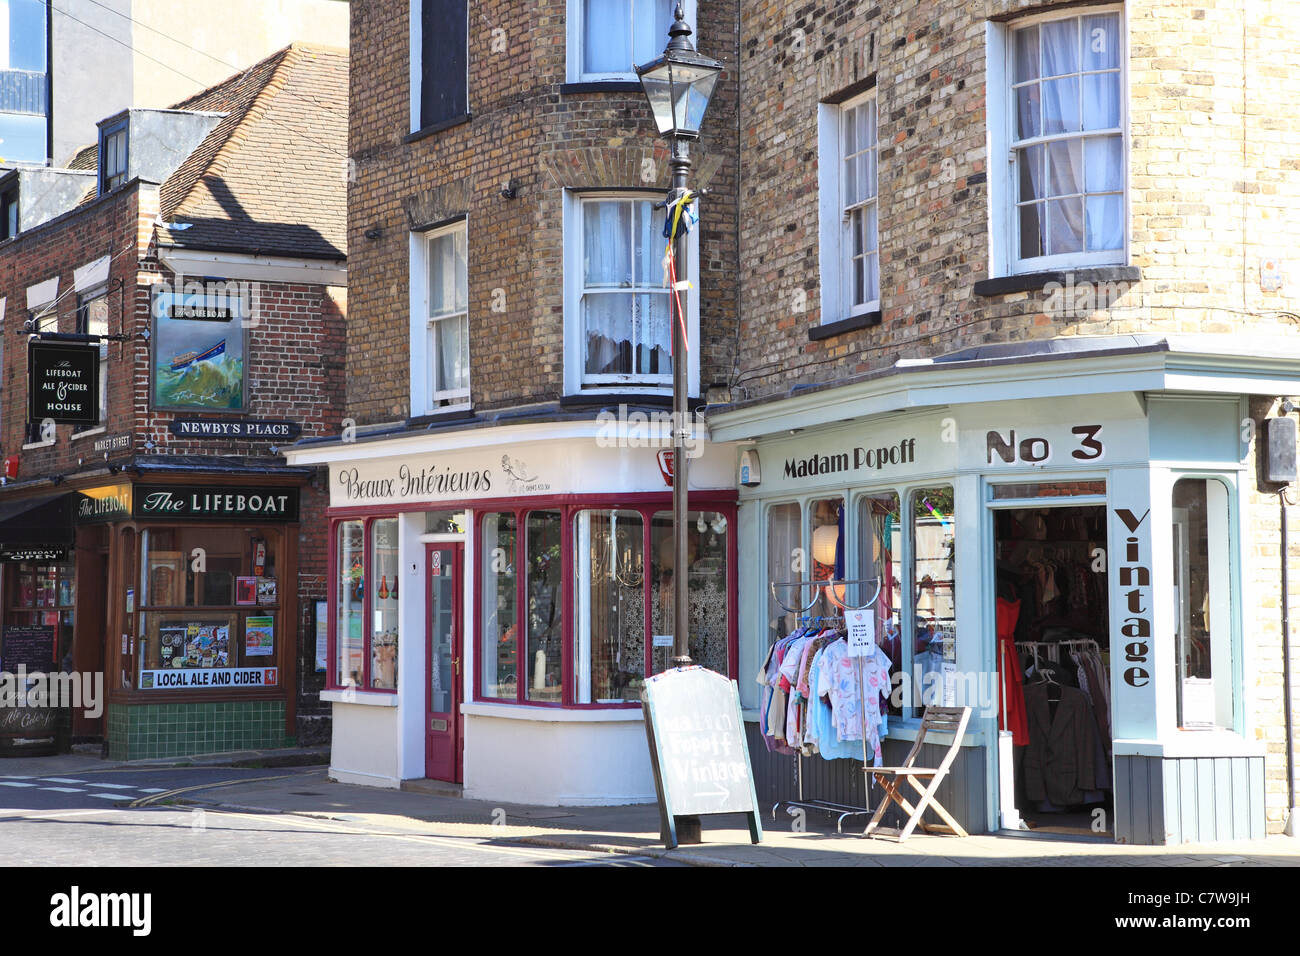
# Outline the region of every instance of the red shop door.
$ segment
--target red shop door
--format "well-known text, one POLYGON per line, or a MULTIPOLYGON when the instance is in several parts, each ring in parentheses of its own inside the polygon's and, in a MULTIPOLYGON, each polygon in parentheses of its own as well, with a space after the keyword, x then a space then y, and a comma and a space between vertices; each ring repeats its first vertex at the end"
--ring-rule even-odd
POLYGON ((463 738, 459 708, 462 698, 463 544, 426 544, 427 602, 427 657, 426 774, 427 778, 458 783, 462 781, 463 738))

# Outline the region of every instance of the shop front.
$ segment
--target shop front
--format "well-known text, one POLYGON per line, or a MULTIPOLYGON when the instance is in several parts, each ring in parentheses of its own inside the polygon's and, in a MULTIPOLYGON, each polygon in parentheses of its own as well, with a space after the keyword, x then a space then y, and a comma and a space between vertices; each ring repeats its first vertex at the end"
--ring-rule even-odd
MULTIPOLYGON (((45 547, 5 545, 1 655, 7 664, 17 662, 20 647, 30 673, 37 653, 47 665, 101 688, 98 707, 72 707, 72 739, 105 739, 112 759, 135 759, 286 746, 293 737, 298 600, 297 545, 302 487, 310 472, 286 469, 187 473, 156 467, 135 469, 134 481, 122 475, 74 480, 56 497, 62 523, 44 527, 45 547)), ((32 509, 51 509, 54 495, 29 498, 32 509)), ((22 498, 9 507, 19 513, 22 498)))
MULTIPOLYGON (((590 420, 462 430, 288 450, 291 462, 329 463, 331 498, 329 672, 334 731, 331 775, 338 780, 392 787, 421 778, 468 797, 556 805, 652 802, 655 796, 639 701, 645 677, 667 668, 672 651, 674 557, 671 545, 671 461, 658 442, 632 440, 590 420)), ((693 660, 735 677, 736 513, 731 451, 700 442, 692 459, 689 546, 693 660)))
MULTIPOLYGON (((911 748, 926 704, 973 707, 969 731, 937 798, 971 832, 1039 830, 1150 844, 1260 837, 1265 833, 1265 746, 1258 728, 1278 702, 1258 685, 1249 625, 1259 599, 1249 590, 1251 453, 1247 396, 1283 383, 1219 357, 1215 376, 1167 346, 1136 351, 1009 357, 958 355, 776 400, 729 407, 708 416, 712 440, 739 444, 739 649, 742 696, 760 801, 821 800, 849 807, 877 807, 881 794, 866 791, 862 764, 898 765, 911 748), (805 712, 774 712, 775 674, 785 653, 810 662, 797 674, 806 681, 848 609, 867 609, 875 642, 888 660, 889 682, 879 701, 847 701, 857 725, 832 741, 805 712)), ((941 740, 918 763, 941 759, 948 744, 941 740)))

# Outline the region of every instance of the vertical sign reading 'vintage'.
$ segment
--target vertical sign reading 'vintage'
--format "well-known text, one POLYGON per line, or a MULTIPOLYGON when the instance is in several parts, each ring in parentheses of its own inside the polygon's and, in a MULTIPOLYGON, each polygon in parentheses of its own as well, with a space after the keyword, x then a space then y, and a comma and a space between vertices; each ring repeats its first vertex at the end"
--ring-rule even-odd
POLYGON ((58 424, 93 425, 99 422, 99 349, 94 346, 47 342, 34 339, 29 342, 29 419, 33 424, 49 420, 58 424))

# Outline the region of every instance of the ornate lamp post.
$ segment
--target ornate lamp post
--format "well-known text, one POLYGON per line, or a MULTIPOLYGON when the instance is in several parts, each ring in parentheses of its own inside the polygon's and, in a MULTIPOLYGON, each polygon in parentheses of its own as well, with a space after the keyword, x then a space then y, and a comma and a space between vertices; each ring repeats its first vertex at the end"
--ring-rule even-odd
MULTIPOLYGON (((671 187, 666 200, 670 223, 684 212, 683 200, 688 196, 687 182, 690 169, 689 143, 699 138, 700 126, 722 68, 718 61, 698 53, 689 39, 693 30, 685 23, 683 6, 679 1, 669 33, 670 40, 661 57, 636 69, 660 134, 670 142, 671 187)), ((674 666, 689 665, 689 613, 687 525, 688 505, 688 462, 686 451, 689 389, 686 332, 687 261, 687 229, 679 223, 674 239, 673 257, 676 273, 671 298, 673 393, 673 533, 674 555, 674 666)))

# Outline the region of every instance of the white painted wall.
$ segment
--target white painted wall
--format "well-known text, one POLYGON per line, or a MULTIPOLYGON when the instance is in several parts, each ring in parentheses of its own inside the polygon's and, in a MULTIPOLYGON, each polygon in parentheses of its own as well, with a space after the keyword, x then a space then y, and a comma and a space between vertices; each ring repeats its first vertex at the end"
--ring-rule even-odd
POLYGON ((576 720, 573 711, 560 720, 537 720, 477 715, 466 716, 465 773, 464 796, 468 798, 549 806, 596 806, 654 802, 656 798, 643 720, 639 709, 626 711, 626 719, 576 720))
POLYGON ((336 781, 397 789, 401 781, 398 762, 398 708, 365 704, 334 702, 333 707, 333 721, 330 778, 336 781))

